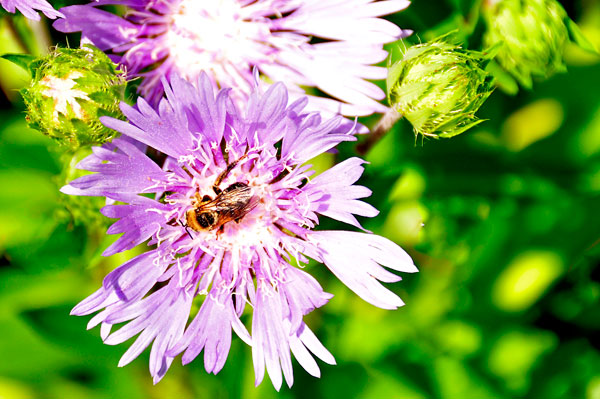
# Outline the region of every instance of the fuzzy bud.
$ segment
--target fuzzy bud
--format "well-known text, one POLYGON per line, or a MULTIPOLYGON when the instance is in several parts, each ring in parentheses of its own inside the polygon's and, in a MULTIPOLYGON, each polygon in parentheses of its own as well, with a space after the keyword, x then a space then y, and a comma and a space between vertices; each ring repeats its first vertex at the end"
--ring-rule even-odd
POLYGON ((532 88, 532 76, 546 78, 557 72, 564 72, 566 68, 563 59, 563 50, 569 39, 569 32, 566 25, 567 15, 562 6, 555 0, 486 0, 483 9, 483 14, 487 25, 487 29, 484 35, 484 45, 488 47, 500 46, 496 55, 497 62, 517 80, 523 87, 532 88))
POLYGON ((402 50, 402 58, 389 68, 387 82, 389 103, 412 124, 416 134, 437 138, 449 138, 457 135, 482 122, 474 114, 493 91, 492 78, 482 69, 488 60, 484 54, 477 52, 463 49, 459 46, 439 41, 434 41, 429 43, 416 45, 402 50))
POLYGON ((117 70, 115 64, 102 52, 91 45, 79 49, 57 48, 49 55, 33 60, 27 64, 32 76, 31 84, 21 91, 27 110, 27 119, 29 124, 73 151, 83 146, 103 143, 112 138, 115 132, 103 126, 99 120, 100 116, 109 116, 124 119, 118 105, 124 98, 126 83, 124 74, 117 70))

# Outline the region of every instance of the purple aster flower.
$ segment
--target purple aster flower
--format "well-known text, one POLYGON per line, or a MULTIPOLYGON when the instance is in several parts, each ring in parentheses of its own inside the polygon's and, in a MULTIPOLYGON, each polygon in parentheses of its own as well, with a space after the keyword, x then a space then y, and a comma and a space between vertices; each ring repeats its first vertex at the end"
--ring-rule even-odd
POLYGON ((340 134, 345 119, 339 116, 323 121, 318 113, 305 113, 306 97, 289 104, 286 87, 278 82, 261 95, 257 90, 251 93, 244 113, 240 112, 225 89, 215 94, 209 76, 201 73, 197 87, 174 75, 169 83, 163 82, 166 94, 156 110, 140 97, 135 107, 120 104, 128 122, 104 116, 101 122, 125 135, 97 148, 77 166, 96 173, 79 178, 61 189, 66 194, 101 196, 120 202, 102 208, 104 216, 119 219, 108 229, 109 234, 124 233, 103 254, 109 256, 146 242, 152 249, 130 260, 107 275, 100 289, 75 307, 71 314, 85 315, 97 312, 88 327, 100 324, 104 342, 114 346, 140 334, 121 359, 119 366, 129 363, 151 344, 150 371, 156 383, 163 377, 174 357, 183 352, 182 363, 189 363, 203 351, 206 371, 216 374, 224 366, 230 347, 233 331, 252 348, 257 385, 262 381, 266 369, 275 388, 280 389, 283 374, 289 386, 293 385, 291 353, 312 376, 321 375, 314 356, 333 365, 334 359, 303 321, 304 315, 323 305, 332 297, 301 267, 311 258, 326 265, 341 281, 367 301, 386 310, 404 305, 401 299, 378 282, 397 282, 401 278, 381 266, 404 272, 417 271, 410 258, 402 249, 388 239, 365 232, 312 230, 322 215, 362 228, 354 215, 374 217, 379 211, 359 199, 369 196, 371 190, 354 184, 362 174, 364 160, 351 158, 313 178, 307 161, 344 141, 355 140, 351 128, 340 134), (134 139, 164 153, 167 157, 162 167, 124 138, 134 139), (240 319, 248 302, 252 308, 251 335, 240 319), (192 302, 203 300, 198 313, 189 322, 192 302), (127 323, 112 333, 112 325, 127 323))
POLYGON ((409 34, 390 22, 376 17, 400 11, 409 5, 409 0, 217 0, 209 1, 187 0, 100 0, 84 5, 69 6, 61 9, 67 18, 55 22, 54 27, 63 32, 82 31, 82 36, 104 51, 111 50, 115 60, 125 66, 130 76, 144 77, 139 91, 155 105, 164 92, 159 79, 176 74, 194 82, 202 70, 208 73, 215 87, 230 87, 236 90, 230 95, 239 106, 248 100, 253 86, 252 70, 255 66, 270 81, 285 81, 292 100, 306 95, 303 88, 316 87, 330 97, 310 97, 309 109, 351 116, 361 116, 387 110, 379 101, 385 97, 383 90, 367 80, 385 79, 387 70, 373 65, 385 59, 387 54, 382 45, 409 34), (123 18, 98 8, 107 4, 127 5, 128 10, 123 18))
POLYGON ((26 17, 33 20, 40 20, 40 15, 35 10, 43 12, 47 17, 52 19, 65 16, 60 12, 56 11, 46 0, 0 0, 0 4, 7 12, 14 13, 16 8, 26 17))

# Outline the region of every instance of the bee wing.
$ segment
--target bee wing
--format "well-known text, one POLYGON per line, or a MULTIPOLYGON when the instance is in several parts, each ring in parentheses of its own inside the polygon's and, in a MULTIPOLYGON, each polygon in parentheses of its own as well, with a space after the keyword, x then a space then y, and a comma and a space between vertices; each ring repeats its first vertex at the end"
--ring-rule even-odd
POLYGON ((260 198, 256 196, 252 196, 250 200, 248 202, 245 208, 245 212, 249 212, 257 206, 260 201, 260 198))
POLYGON ((213 200, 201 203, 196 205, 195 208, 196 212, 199 213, 210 211, 218 211, 219 205, 219 199, 218 197, 213 200))
POLYGON ((253 195, 251 187, 244 186, 246 187, 239 187, 233 190, 221 193, 215 200, 215 208, 221 215, 230 219, 236 219, 243 216, 247 212, 255 207, 258 202, 253 195))

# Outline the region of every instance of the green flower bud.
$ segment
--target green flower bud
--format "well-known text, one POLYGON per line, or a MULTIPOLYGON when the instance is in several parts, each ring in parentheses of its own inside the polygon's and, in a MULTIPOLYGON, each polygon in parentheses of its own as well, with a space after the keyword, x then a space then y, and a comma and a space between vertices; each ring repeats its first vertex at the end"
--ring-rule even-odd
MULTIPOLYGON (((54 216, 57 220, 77 226, 82 225, 91 231, 107 229, 109 220, 98 211, 106 204, 106 199, 103 197, 69 195, 60 193, 59 198, 59 203, 63 206, 58 208, 54 216)), ((57 186, 61 187, 76 179, 89 173, 88 171, 77 169, 76 165, 82 160, 92 153, 91 147, 83 147, 73 152, 65 153, 61 155, 61 161, 63 165, 61 174, 55 177, 57 186)))
POLYGON ((57 48, 49 55, 36 59, 27 63, 33 78, 29 86, 21 90, 27 109, 27 119, 29 124, 73 151, 82 146, 103 143, 111 139, 116 132, 103 126, 99 120, 100 116, 106 115, 124 119, 118 105, 124 98, 126 83, 123 73, 117 70, 115 64, 100 50, 92 46, 86 46, 79 49, 57 48))
POLYGON ((486 0, 483 9, 483 14, 488 27, 484 35, 484 45, 488 47, 499 46, 496 58, 497 62, 507 71, 523 86, 529 89, 532 85, 532 76, 546 78, 557 72, 564 72, 566 68, 563 59, 563 50, 569 38, 569 32, 566 25, 567 15, 562 6, 555 0, 486 0))
POLYGON ((463 49, 459 46, 439 41, 416 45, 402 50, 402 59, 389 68, 387 82, 389 100, 391 105, 412 124, 416 134, 437 138, 448 138, 457 135, 482 122, 474 114, 493 91, 492 78, 482 69, 488 60, 484 54, 477 52, 463 49))

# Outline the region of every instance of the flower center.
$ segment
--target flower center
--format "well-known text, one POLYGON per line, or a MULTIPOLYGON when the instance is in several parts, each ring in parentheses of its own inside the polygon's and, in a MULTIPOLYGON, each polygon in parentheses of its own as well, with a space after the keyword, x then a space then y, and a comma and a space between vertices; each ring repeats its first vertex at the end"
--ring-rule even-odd
POLYGON ((243 9, 236 0, 213 0, 209 1, 191 0, 182 0, 171 14, 172 21, 166 36, 166 44, 175 65, 181 67, 180 72, 189 77, 195 76, 203 70, 210 70, 223 73, 228 70, 228 64, 237 67, 247 67, 248 62, 257 56, 255 49, 258 41, 270 34, 266 21, 254 20, 248 20, 243 9))
POLYGON ((197 174, 197 169, 191 169, 191 187, 194 187, 194 195, 187 192, 185 200, 176 194, 171 200, 185 204, 182 221, 193 240, 199 238, 203 243, 210 242, 212 247, 230 250, 234 248, 245 248, 266 244, 272 246, 274 223, 282 214, 277 205, 277 193, 272 190, 269 182, 274 177, 262 169, 260 162, 249 167, 250 157, 244 155, 216 174, 208 175, 197 174))

